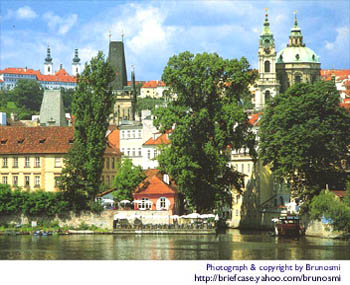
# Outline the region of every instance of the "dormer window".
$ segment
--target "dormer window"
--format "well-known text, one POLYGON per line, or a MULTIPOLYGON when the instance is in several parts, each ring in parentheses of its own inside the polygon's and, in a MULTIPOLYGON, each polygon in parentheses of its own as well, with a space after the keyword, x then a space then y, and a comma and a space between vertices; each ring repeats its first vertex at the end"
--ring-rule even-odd
POLYGON ((19 145, 20 144, 23 144, 24 140, 25 139, 21 139, 17 141, 19 145))
POLYGON ((7 140, 1 140, 1 145, 5 145, 7 142, 7 140))
POLYGON ((74 140, 75 139, 69 139, 69 144, 73 144, 74 140))
POLYGON ((298 61, 300 59, 300 55, 299 54, 295 54, 297 55, 295 56, 298 61))
POLYGON ((46 139, 40 139, 39 142, 41 144, 45 143, 46 139))

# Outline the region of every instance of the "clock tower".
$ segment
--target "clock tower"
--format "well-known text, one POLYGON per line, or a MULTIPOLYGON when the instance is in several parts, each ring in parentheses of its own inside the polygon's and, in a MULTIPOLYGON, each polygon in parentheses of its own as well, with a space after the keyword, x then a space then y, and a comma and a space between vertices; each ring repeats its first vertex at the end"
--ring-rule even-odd
POLYGON ((268 19, 267 7, 266 9, 265 18, 263 30, 260 36, 259 42, 258 55, 258 69, 259 77, 257 81, 257 86, 255 94, 255 105, 256 109, 263 109, 268 100, 276 95, 279 89, 279 84, 276 77, 276 56, 275 45, 273 35, 270 29, 270 25, 268 19))

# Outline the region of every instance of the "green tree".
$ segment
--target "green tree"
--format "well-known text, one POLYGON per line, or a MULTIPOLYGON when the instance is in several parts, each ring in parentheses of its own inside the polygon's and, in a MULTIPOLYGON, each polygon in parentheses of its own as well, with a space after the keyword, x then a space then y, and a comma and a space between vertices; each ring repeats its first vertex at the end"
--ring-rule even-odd
POLYGON ((75 91, 74 89, 62 88, 61 87, 61 91, 64 107, 65 113, 71 113, 72 111, 72 104, 73 96, 75 91))
POLYGON ((337 187, 344 187, 345 179, 344 169, 340 166, 342 160, 349 162, 350 157, 349 150, 350 132, 348 131, 350 123, 350 114, 343 108, 339 106, 339 94, 336 89, 333 82, 325 82, 321 81, 313 84, 297 84, 288 89, 285 94, 281 94, 274 97, 264 112, 260 127, 260 142, 259 146, 260 154, 264 164, 270 164, 275 175, 291 185, 292 194, 302 199, 306 207, 314 195, 318 194, 328 184, 330 188, 337 187))
POLYGON ((35 113, 40 111, 44 90, 40 84, 34 80, 26 79, 21 79, 17 81, 17 82, 12 92, 13 97, 12 101, 18 106, 35 113))
POLYGON ((117 191, 113 193, 114 197, 117 201, 125 200, 129 200, 129 201, 133 200, 132 194, 138 184, 144 180, 146 176, 144 172, 140 166, 134 166, 131 159, 122 159, 124 160, 119 160, 116 167, 117 171, 114 181, 114 186, 116 187, 117 191))
POLYGON ((138 98, 137 101, 136 106, 136 110, 139 114, 142 110, 152 110, 154 109, 156 105, 162 105, 164 104, 164 100, 161 98, 157 99, 148 97, 144 98, 138 98))
POLYGON ((246 58, 229 60, 222 58, 216 54, 203 53, 195 56, 189 52, 184 52, 170 58, 161 78, 169 88, 172 94, 177 94, 177 99, 168 103, 168 106, 155 109, 154 113, 156 117, 155 123, 163 131, 175 127, 170 136, 171 146, 163 148, 158 158, 161 169, 168 173, 173 177, 184 196, 189 206, 200 212, 208 211, 225 205, 231 205, 232 196, 231 191, 233 185, 239 191, 242 185, 241 175, 232 168, 228 167, 230 150, 248 146, 254 156, 254 136, 250 131, 247 116, 242 107, 241 96, 248 88, 248 84, 255 81, 255 73, 250 70, 246 58))
POLYGON ((105 61, 103 53, 99 52, 97 56, 92 58, 89 64, 86 64, 83 72, 79 78, 76 91, 74 94, 72 104, 72 110, 74 118, 74 141, 65 161, 65 168, 62 173, 60 187, 65 192, 68 199, 79 208, 84 207, 84 201, 88 200, 93 201, 98 192, 101 181, 101 175, 103 167, 103 155, 105 151, 107 142, 106 133, 109 123, 109 119, 112 112, 115 101, 110 84, 114 77, 114 73, 108 61, 105 61))
POLYGON ((313 198, 310 205, 310 209, 309 213, 311 218, 314 219, 320 220, 323 218, 327 219, 332 224, 334 229, 339 231, 343 231, 345 234, 350 235, 350 214, 349 191, 347 191, 347 195, 344 200, 340 200, 336 195, 329 191, 325 190, 313 198))

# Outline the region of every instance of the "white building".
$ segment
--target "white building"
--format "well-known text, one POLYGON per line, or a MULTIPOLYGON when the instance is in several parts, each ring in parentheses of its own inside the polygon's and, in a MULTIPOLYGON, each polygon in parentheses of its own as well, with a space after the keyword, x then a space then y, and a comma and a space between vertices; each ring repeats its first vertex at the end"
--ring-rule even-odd
POLYGON ((163 98, 164 92, 167 88, 164 83, 163 81, 153 80, 154 81, 149 81, 144 83, 140 90, 140 98, 144 98, 148 97, 157 99, 162 98, 163 98))

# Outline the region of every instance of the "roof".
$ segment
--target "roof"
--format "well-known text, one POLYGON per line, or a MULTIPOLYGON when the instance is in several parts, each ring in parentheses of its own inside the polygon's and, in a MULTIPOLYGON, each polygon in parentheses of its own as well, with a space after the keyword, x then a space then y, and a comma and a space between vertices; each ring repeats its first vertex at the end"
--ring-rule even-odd
MULTIPOLYGON (((72 126, 66 127, 53 126, 43 127, 19 127, 4 126, 0 128, 0 154, 66 154, 72 145, 74 134, 74 130, 72 126)), ((119 150, 114 148, 113 146, 107 145, 106 149, 106 153, 111 153, 118 154, 119 150)))
POLYGON ((262 112, 257 113, 253 114, 252 114, 249 119, 249 124, 253 126, 257 123, 262 114, 262 112))
POLYGON ((154 81, 149 81, 144 83, 142 87, 143 88, 150 88, 165 87, 165 85, 163 81, 153 80, 154 81))
POLYGON ((110 126, 109 125, 108 130, 111 131, 108 136, 108 141, 110 145, 119 150, 120 148, 120 130, 115 126, 110 126))
POLYGON ((160 195, 164 195, 169 194, 173 195, 177 193, 177 190, 175 185, 173 181, 170 180, 170 184, 169 185, 162 180, 163 176, 161 172, 156 169, 152 169, 145 172, 147 176, 137 187, 133 195, 142 193, 143 194, 148 194, 153 195, 155 194, 160 195))
POLYGON ((341 198, 342 198, 346 195, 346 191, 344 190, 331 190, 331 192, 335 194, 337 196, 341 198))
POLYGON ((166 133, 164 133, 162 134, 155 139, 151 138, 146 141, 143 145, 159 145, 170 144, 170 139, 169 141, 168 134, 166 133))
POLYGON ((320 63, 319 58, 314 51, 309 48, 305 47, 287 47, 278 52, 276 58, 276 63, 306 63, 304 62, 313 63, 320 63))
POLYGON ((346 109, 350 109, 350 98, 345 98, 344 102, 340 104, 340 106, 346 108, 346 109))
POLYGON ((341 80, 341 81, 345 79, 350 77, 350 69, 335 70, 331 69, 322 69, 321 72, 321 78, 328 81, 332 79, 332 75, 334 75, 336 79, 341 80))
POLYGON ((41 81, 60 82, 69 82, 76 83, 76 78, 68 74, 64 68, 63 68, 59 70, 53 75, 45 75, 41 74, 40 70, 36 70, 25 68, 6 68, 2 70, 0 70, 0 74, 14 74, 31 75, 35 75, 37 79, 37 80, 41 81))

